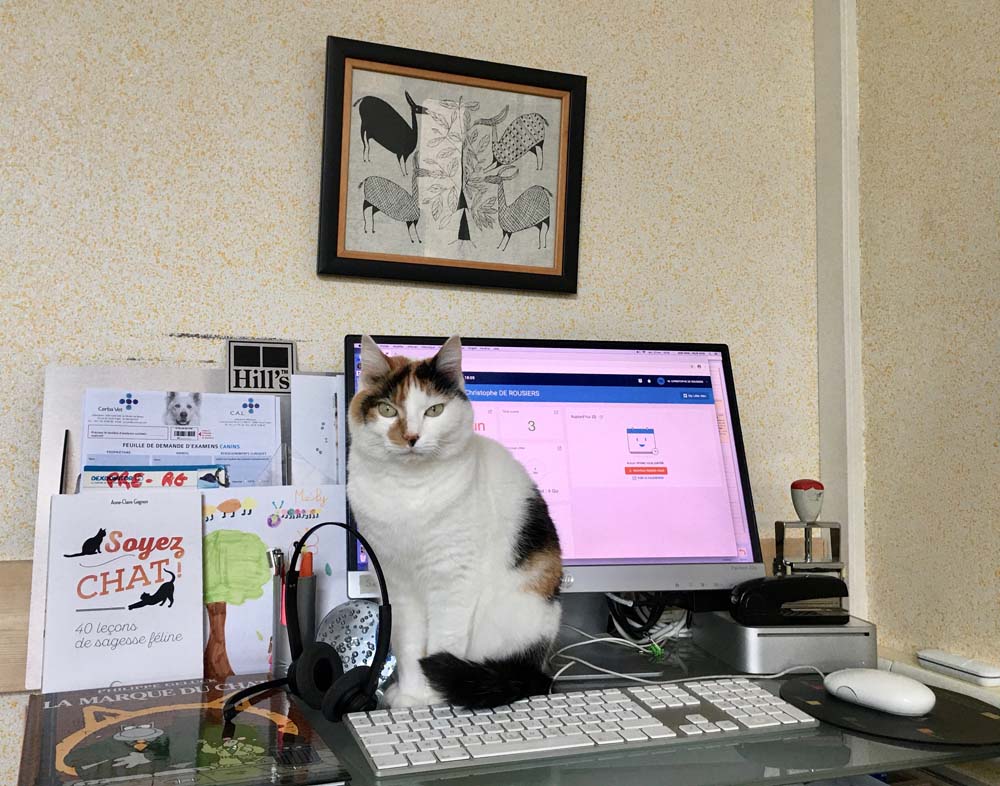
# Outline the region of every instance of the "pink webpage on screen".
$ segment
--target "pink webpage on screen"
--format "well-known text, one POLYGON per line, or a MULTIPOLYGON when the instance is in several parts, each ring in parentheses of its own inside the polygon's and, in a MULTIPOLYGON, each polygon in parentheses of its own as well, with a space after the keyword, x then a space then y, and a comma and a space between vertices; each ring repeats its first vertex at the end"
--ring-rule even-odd
MULTIPOLYGON (((568 564, 753 561, 719 354, 577 348, 467 346, 462 349, 466 389, 475 413, 474 431, 503 443, 531 474, 548 505, 568 564)), ((436 346, 415 345, 382 345, 385 352, 419 358, 435 354, 436 346)))

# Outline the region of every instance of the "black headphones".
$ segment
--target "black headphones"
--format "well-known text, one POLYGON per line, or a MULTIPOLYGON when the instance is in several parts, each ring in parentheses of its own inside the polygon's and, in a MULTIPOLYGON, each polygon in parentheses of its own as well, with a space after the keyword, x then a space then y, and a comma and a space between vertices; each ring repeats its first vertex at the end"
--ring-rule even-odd
POLYGON ((331 721, 339 721, 348 713, 373 710, 377 707, 376 691, 381 673, 388 655, 391 632, 391 611, 385 579, 376 555, 366 540, 355 530, 340 522, 323 522, 312 527, 296 542, 285 580, 285 614, 292 661, 285 678, 267 681, 235 693, 226 700, 223 709, 224 721, 228 727, 239 710, 236 706, 253 695, 284 686, 314 709, 320 710, 325 718, 331 721), (356 666, 345 673, 339 654, 331 645, 324 642, 303 642, 299 623, 297 602, 298 572, 298 559, 303 546, 314 532, 324 526, 340 527, 356 538, 364 547, 378 578, 381 594, 381 602, 378 612, 378 631, 373 663, 369 666, 356 666))

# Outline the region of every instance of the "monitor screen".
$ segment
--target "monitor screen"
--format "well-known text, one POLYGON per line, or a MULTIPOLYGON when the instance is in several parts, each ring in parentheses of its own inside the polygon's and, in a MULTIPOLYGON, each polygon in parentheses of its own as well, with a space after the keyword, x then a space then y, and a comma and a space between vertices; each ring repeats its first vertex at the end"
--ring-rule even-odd
MULTIPOLYGON (((466 391, 474 410, 474 431, 501 442, 523 464, 541 491, 559 533, 565 566, 739 565, 761 561, 726 346, 722 345, 522 341, 463 338, 462 362, 466 391)), ((443 339, 375 337, 384 353, 420 359, 434 355, 443 339)), ((353 361, 347 381, 348 393, 356 391, 360 372, 360 339, 350 335, 346 348, 353 361)), ((367 567, 364 553, 359 550, 350 560, 358 570, 367 567)))

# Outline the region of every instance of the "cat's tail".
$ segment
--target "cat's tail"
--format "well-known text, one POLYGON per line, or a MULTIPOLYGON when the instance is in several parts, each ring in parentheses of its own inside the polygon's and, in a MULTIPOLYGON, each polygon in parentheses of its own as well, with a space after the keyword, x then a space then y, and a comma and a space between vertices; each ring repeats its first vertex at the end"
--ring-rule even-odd
POLYGON ((82 552, 75 554, 64 554, 64 557, 72 558, 74 557, 87 556, 82 552))
POLYGON ((471 709, 484 709, 506 704, 533 695, 545 694, 549 691, 552 681, 541 669, 547 647, 533 647, 526 651, 499 659, 487 659, 482 662, 473 662, 445 652, 438 653, 422 658, 419 662, 430 685, 443 696, 447 703, 471 709))

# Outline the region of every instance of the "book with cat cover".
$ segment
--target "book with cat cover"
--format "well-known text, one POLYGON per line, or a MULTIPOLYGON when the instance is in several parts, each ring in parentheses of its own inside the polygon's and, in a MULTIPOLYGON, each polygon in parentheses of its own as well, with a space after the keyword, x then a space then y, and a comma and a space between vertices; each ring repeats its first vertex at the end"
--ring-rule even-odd
POLYGON ((201 494, 196 490, 105 491, 52 497, 42 685, 45 692, 103 687, 108 685, 202 677, 202 531, 201 494))
POLYGON ((346 783, 348 777, 345 769, 283 690, 262 697, 236 716, 232 725, 226 729, 221 713, 226 695, 264 679, 267 675, 254 675, 223 682, 204 680, 176 681, 30 696, 18 786, 105 786, 153 786, 250 786, 258 784, 309 786, 346 783))

